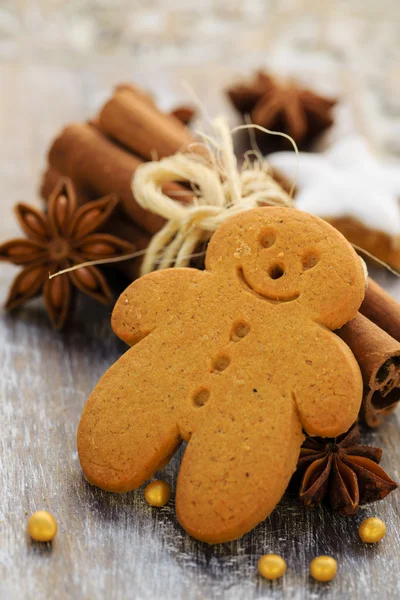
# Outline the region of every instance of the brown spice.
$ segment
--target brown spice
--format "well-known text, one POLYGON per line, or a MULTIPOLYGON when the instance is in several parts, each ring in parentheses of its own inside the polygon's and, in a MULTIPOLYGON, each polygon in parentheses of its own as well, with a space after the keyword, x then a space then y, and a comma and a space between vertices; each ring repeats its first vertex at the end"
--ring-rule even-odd
MULTIPOLYGON (((148 247, 151 236, 137 226, 123 214, 119 213, 115 211, 101 229, 102 232, 111 234, 134 245, 137 251, 141 251, 148 247)), ((59 172, 50 166, 43 175, 40 188, 41 197, 47 202, 51 193, 61 176, 59 172)), ((113 266, 123 273, 130 282, 138 277, 142 260, 142 255, 132 259, 114 263, 113 266)), ((78 206, 94 200, 93 195, 81 188, 77 194, 78 206)))
MULTIPOLYGON (((243 115, 250 114, 251 122, 271 130, 285 133, 291 136, 299 146, 308 145, 317 135, 333 124, 332 110, 337 100, 324 97, 308 89, 302 87, 292 80, 285 80, 274 77, 262 71, 258 71, 250 82, 241 82, 228 88, 227 94, 235 108, 243 115)), ((276 136, 268 136, 268 145, 286 146, 287 142, 276 136)), ((266 140, 267 136, 262 136, 261 140, 266 140)))
POLYGON ((122 144, 136 154, 147 160, 159 159, 187 149, 197 141, 187 128, 178 119, 161 111, 140 94, 124 87, 117 90, 107 103, 103 107, 98 116, 98 125, 102 132, 122 144))
POLYGON ((378 500, 385 498, 389 493, 398 487, 378 464, 381 460, 382 450, 374 447, 361 445, 358 425, 354 425, 346 434, 334 439, 308 437, 302 445, 298 466, 291 485, 299 485, 299 496, 302 503, 306 506, 311 508, 316 506, 326 499, 334 511, 347 516, 355 514, 361 504, 378 500))
MULTIPOLYGON (((134 95, 135 95, 159 112, 162 113, 162 111, 158 107, 152 95, 148 92, 130 83, 120 83, 115 88, 115 93, 123 91, 127 91, 134 95)), ((177 106, 168 113, 163 113, 164 114, 168 114, 172 117, 179 120, 182 124, 187 125, 192 121, 196 113, 195 109, 191 105, 183 104, 177 106)))
MULTIPOLYGON (((131 188, 132 176, 137 168, 143 161, 136 156, 126 151, 110 140, 94 127, 86 124, 71 124, 65 128, 52 144, 48 156, 50 167, 72 179, 78 190, 95 197, 115 192, 121 200, 121 206, 127 216, 137 225, 149 233, 155 233, 164 225, 164 219, 141 208, 134 199, 131 188)), ((169 195, 178 199, 183 202, 188 201, 191 197, 191 193, 181 194, 184 190, 180 185, 173 183, 168 183, 163 186, 163 191, 169 195)))
POLYGON ((359 313, 355 318, 344 326, 337 332, 351 349, 359 364, 362 373, 364 384, 364 396, 360 416, 369 427, 377 427, 382 421, 383 417, 391 413, 395 408, 400 399, 400 343, 363 315, 359 313))
POLYGON ((393 338, 400 342, 400 304, 387 292, 372 279, 368 277, 368 285, 364 301, 360 309, 363 314, 389 334, 393 338))
POLYGON ((60 179, 49 199, 47 215, 23 203, 16 206, 16 214, 22 228, 28 239, 15 239, 0 245, 0 260, 11 262, 24 267, 14 280, 6 304, 6 310, 12 310, 21 306, 34 297, 43 292, 47 312, 55 328, 61 328, 65 323, 72 304, 74 287, 102 303, 112 303, 113 297, 105 278, 97 267, 89 266, 49 279, 49 274, 89 260, 117 257, 133 252, 136 248, 133 244, 107 233, 97 233, 111 215, 118 203, 118 198, 114 194, 86 204, 78 209, 74 188, 70 179, 60 179))

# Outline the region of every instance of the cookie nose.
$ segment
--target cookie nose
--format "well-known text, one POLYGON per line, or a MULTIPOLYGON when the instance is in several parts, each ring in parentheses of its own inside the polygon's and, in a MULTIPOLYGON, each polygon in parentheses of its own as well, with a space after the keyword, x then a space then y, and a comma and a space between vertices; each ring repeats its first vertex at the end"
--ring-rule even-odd
POLYGON ((273 263, 275 264, 271 265, 268 271, 269 275, 270 275, 271 279, 276 280, 282 277, 285 273, 285 266, 281 263, 273 263))

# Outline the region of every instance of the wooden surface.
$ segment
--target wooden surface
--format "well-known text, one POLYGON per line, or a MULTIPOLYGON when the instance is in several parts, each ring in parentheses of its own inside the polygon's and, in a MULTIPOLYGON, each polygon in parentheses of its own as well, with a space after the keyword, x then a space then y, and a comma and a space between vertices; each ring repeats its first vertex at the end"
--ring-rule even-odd
MULTIPOLYGON (((106 368, 125 350, 110 330, 109 310, 83 299, 78 306, 73 326, 64 334, 52 332, 39 300, 13 317, 1 315, 0 322, 0 468, 0 597, 6 599, 192 599, 358 599, 400 597, 399 563, 400 493, 396 491, 385 501, 362 508, 354 518, 337 517, 324 509, 307 512, 294 499, 285 498, 272 516, 239 542, 213 547, 191 540, 175 521, 173 499, 167 507, 153 510, 145 503, 142 489, 122 496, 104 493, 89 486, 82 477, 75 447, 75 430, 86 398, 106 368), (31 543, 26 534, 27 515, 44 507, 56 516, 60 532, 52 545, 31 543), (270 552, 282 554, 288 562, 288 571, 282 581, 272 584, 259 579, 255 568, 259 555, 270 552), (320 553, 334 556, 340 565, 337 580, 325 585, 314 583, 308 576, 309 561, 320 553), (361 520, 370 515, 380 516, 388 525, 387 538, 378 546, 367 547, 360 542, 356 531, 361 520)), ((246 2, 255 10, 242 15, 237 3, 211 3, 205 9, 219 28, 196 21, 193 2, 179 18, 165 9, 157 32, 151 19, 142 16, 142 24, 153 24, 152 35, 138 37, 135 47, 126 42, 121 51, 118 37, 114 54, 84 43, 93 3, 76 4, 76 14, 81 17, 81 29, 73 30, 75 13, 65 10, 63 18, 45 2, 19 2, 0 5, 0 175, 2 194, 0 238, 5 239, 18 233, 10 208, 17 200, 33 201, 48 143, 64 123, 90 116, 117 81, 135 80, 154 90, 164 107, 188 96, 180 82, 187 81, 212 115, 222 110, 231 114, 219 90, 248 67, 269 63, 265 56, 272 48, 270 63, 287 71, 299 72, 303 79, 313 79, 319 87, 344 92, 344 112, 354 116, 357 103, 370 115, 369 90, 378 100, 389 83, 388 74, 373 78, 379 57, 386 56, 386 65, 393 65, 399 49, 392 43, 392 55, 386 52, 393 33, 387 12, 392 4, 392 25, 397 23, 397 3, 380 3, 382 12, 376 17, 374 3, 356 3, 356 15, 336 13, 350 28, 338 30, 351 41, 354 26, 358 40, 370 40, 380 18, 383 29, 375 38, 375 61, 366 60, 356 92, 345 83, 364 47, 341 44, 341 54, 320 35, 325 16, 314 7, 320 27, 295 52, 297 63, 290 62, 286 42, 295 18, 282 28, 291 14, 272 10, 273 3, 246 2), (186 17, 185 30, 173 24, 186 17), (366 18, 362 7, 368 5, 372 13, 366 18), (214 44, 201 43, 199 33, 214 44), (189 31, 195 32, 191 45, 189 31)), ((393 414, 379 430, 365 433, 365 442, 384 447, 383 466, 395 480, 400 481, 400 427, 398 414, 393 414)), ((398 148, 390 136, 398 124, 398 104, 392 100, 391 129, 380 119, 373 132, 378 146, 388 150, 398 148)), ((16 269, 7 265, 0 266, 0 296, 3 301, 16 269)), ((400 300, 400 283, 389 275, 379 274, 380 281, 400 300)), ((161 475, 175 487, 179 459, 177 455, 161 475)), ((368 119, 359 122, 343 120, 344 128, 362 129, 368 119)), ((312 2, 287 2, 295 11, 312 2)), ((103 2, 96 15, 99 20, 105 11, 103 2)), ((135 30, 130 19, 125 35, 135 30)), ((397 84, 390 70, 392 91, 397 84)), ((110 32, 110 20, 101 21, 110 32)), ((150 2, 153 13, 158 3, 150 2)), ((297 22, 303 25, 304 13, 297 22)))

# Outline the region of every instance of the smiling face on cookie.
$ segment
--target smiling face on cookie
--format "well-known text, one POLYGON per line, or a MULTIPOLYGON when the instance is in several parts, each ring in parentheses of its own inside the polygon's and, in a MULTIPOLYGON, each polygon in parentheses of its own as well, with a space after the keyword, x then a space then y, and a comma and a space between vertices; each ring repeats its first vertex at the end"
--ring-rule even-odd
POLYGON ((362 288, 359 283, 365 279, 361 261, 345 238, 327 223, 318 218, 294 209, 266 207, 250 211, 232 218, 220 227, 210 242, 206 260, 207 270, 225 272, 227 276, 235 276, 244 289, 271 304, 292 305, 293 309, 307 313, 315 320, 333 329, 339 327, 347 321, 361 303, 363 294, 355 294, 353 290, 362 288))

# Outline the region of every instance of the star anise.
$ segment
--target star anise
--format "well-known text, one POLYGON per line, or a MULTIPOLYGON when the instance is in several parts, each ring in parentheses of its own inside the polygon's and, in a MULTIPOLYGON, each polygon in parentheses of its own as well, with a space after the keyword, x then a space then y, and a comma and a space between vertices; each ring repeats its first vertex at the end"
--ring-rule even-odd
POLYGON ((59 180, 49 199, 47 215, 26 204, 18 204, 15 209, 18 220, 27 238, 18 238, 9 241, 0 246, 0 260, 7 261, 24 267, 14 280, 6 304, 6 310, 12 310, 24 304, 34 297, 43 293, 46 309, 55 328, 62 328, 70 310, 75 288, 97 300, 107 304, 113 301, 112 293, 101 271, 96 266, 86 266, 74 271, 49 279, 49 274, 86 261, 116 257, 134 251, 133 245, 115 236, 105 233, 96 233, 106 222, 118 203, 117 196, 110 195, 77 208, 76 194, 71 180, 65 178, 59 180))
POLYGON ((298 466, 292 482, 299 487, 299 496, 302 503, 308 507, 314 507, 326 499, 333 510, 338 513, 348 516, 356 513, 360 504, 371 502, 385 498, 389 493, 398 487, 378 464, 381 460, 382 450, 374 447, 361 445, 358 425, 354 425, 347 433, 335 439, 317 438, 308 437, 302 445, 298 466))
MULTIPOLYGON (((292 80, 282 80, 259 71, 249 83, 239 83, 231 87, 226 91, 235 108, 241 113, 250 115, 251 122, 271 130, 283 132, 291 136, 300 147, 310 143, 313 139, 333 123, 332 110, 337 100, 323 97, 308 89, 302 88, 292 80)), ((270 141, 281 142, 282 138, 274 137, 270 141)))

